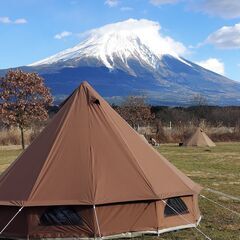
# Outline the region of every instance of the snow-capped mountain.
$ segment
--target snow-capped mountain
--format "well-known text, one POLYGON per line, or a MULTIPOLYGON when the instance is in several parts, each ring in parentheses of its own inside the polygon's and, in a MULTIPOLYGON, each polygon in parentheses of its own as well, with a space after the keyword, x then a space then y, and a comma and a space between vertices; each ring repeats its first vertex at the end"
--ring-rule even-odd
POLYGON ((219 104, 223 105, 228 104, 240 105, 240 84, 227 78, 205 69, 181 57, 180 56, 187 50, 182 44, 175 41, 171 38, 162 36, 159 32, 160 26, 158 23, 144 19, 140 20, 129 19, 129 20, 103 26, 85 33, 85 40, 74 47, 68 49, 22 68, 29 71, 37 71, 45 78, 48 85, 52 90, 56 98, 65 98, 82 80, 88 80, 102 95, 110 100, 115 101, 125 96, 130 95, 145 94, 153 104, 176 104, 187 105, 191 103, 191 99, 197 94, 205 96, 211 104, 219 104))
POLYGON ((28 66, 37 66, 53 64, 59 64, 63 66, 73 67, 78 66, 80 63, 88 61, 86 59, 92 58, 96 60, 98 64, 106 67, 109 69, 121 69, 129 71, 130 73, 134 73, 134 69, 131 69, 128 63, 129 61, 134 60, 138 61, 143 66, 155 69, 158 67, 159 62, 163 56, 167 54, 174 57, 185 64, 190 65, 186 61, 178 56, 178 51, 183 50, 184 46, 180 43, 174 42, 173 39, 160 37, 158 33, 160 27, 159 24, 144 19, 139 20, 130 19, 126 21, 107 25, 100 28, 88 32, 88 38, 84 41, 72 48, 70 48, 52 56, 37 62, 31 64, 28 66), (173 49, 175 46, 177 50, 173 49))

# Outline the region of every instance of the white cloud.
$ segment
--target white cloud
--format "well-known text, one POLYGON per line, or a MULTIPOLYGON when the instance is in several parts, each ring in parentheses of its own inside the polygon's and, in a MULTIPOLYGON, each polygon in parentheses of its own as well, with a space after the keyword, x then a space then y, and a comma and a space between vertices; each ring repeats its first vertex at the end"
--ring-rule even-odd
POLYGON ((222 75, 224 75, 225 71, 224 68, 224 64, 221 60, 214 58, 209 58, 209 59, 197 62, 195 63, 207 69, 222 75))
POLYGON ((60 33, 59 33, 54 36, 55 39, 62 39, 71 35, 72 35, 72 32, 64 31, 60 33))
POLYGON ((201 0, 201 1, 196 3, 192 2, 192 6, 193 6, 195 10, 203 12, 213 16, 217 16, 225 18, 235 18, 240 17, 240 1, 238 0, 201 0))
POLYGON ((119 0, 106 0, 105 3, 107 5, 110 7, 115 7, 119 4, 119 0))
POLYGON ((15 19, 17 20, 12 20, 8 17, 0 17, 0 23, 5 24, 26 24, 27 22, 27 20, 23 18, 15 19))
MULTIPOLYGON (((177 57, 180 55, 184 55, 187 51, 187 48, 181 43, 168 36, 163 35, 161 32, 161 28, 160 23, 145 19, 135 20, 137 19, 128 19, 128 20, 121 22, 106 25, 97 29, 90 30, 83 35, 88 36, 90 35, 94 38, 99 38, 116 33, 122 33, 122 35, 136 36, 141 39, 142 43, 149 47, 153 52, 161 54, 170 54, 177 57)), ((118 46, 121 47, 126 47, 124 46, 118 46)), ((108 46, 109 48, 112 46, 108 46)))
POLYGON ((18 18, 20 19, 17 19, 13 22, 16 24, 26 24, 27 22, 27 20, 23 18, 18 18))
POLYGON ((240 23, 238 24, 233 25, 235 26, 224 26, 216 31, 209 35, 205 42, 206 43, 212 44, 217 47, 220 48, 227 49, 236 48, 240 48, 240 23))
POLYGON ((0 23, 7 24, 11 23, 11 21, 9 17, 0 17, 0 23))
POLYGON ((150 0, 150 3, 157 6, 159 5, 170 4, 176 3, 180 1, 181 0, 150 0))

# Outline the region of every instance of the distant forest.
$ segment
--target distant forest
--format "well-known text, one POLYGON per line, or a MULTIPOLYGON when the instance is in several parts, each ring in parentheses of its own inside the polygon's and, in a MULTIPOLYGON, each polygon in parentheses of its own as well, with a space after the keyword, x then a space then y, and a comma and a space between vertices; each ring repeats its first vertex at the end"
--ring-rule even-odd
POLYGON ((175 125, 183 124, 185 125, 189 123, 194 124, 192 125, 197 125, 204 120, 209 124, 216 127, 220 125, 228 127, 233 127, 240 126, 240 106, 227 106, 223 107, 217 106, 201 106, 179 107, 155 106, 151 106, 151 112, 155 114, 155 118, 161 120, 163 125, 168 125, 170 121, 175 125))
MULTIPOLYGON (((161 121, 162 126, 169 126, 170 121, 172 125, 187 125, 189 124, 198 126, 200 122, 204 121, 208 124, 215 127, 221 126, 232 127, 240 126, 240 106, 226 106, 222 107, 218 106, 201 106, 179 107, 157 106, 149 106, 151 112, 154 116, 154 120, 151 121, 147 124, 151 124, 156 121, 161 121)), ((49 110, 50 119, 58 112, 59 108, 58 106, 52 106, 49 110)), ((4 125, 2 124, 0 119, 0 127, 4 125)), ((116 106, 112 107, 116 110, 116 106)), ((122 108, 119 105, 118 108, 122 108)))
MULTIPOLYGON (((170 122, 174 125, 184 124, 190 124, 197 125, 204 120, 210 125, 217 127, 220 125, 228 127, 236 127, 236 125, 240 125, 240 106, 200 106, 180 107, 158 106, 150 106, 151 111, 154 115, 156 120, 160 120, 163 125, 168 126, 170 122)), ((51 116, 55 114, 60 108, 54 105, 49 111, 51 116)), ((113 108, 116 109, 116 107, 114 104, 113 108)))
MULTIPOLYGON (((124 105, 118 106, 112 106, 128 123, 142 134, 144 134, 147 139, 153 137, 160 143, 166 143, 171 142, 178 143, 189 137, 195 130, 197 126, 203 127, 212 140, 217 141, 240 141, 240 106, 230 106, 226 107, 212 106, 171 107, 165 106, 150 106, 138 100, 137 102, 131 101, 124 105)), ((51 119, 59 110, 60 106, 52 106, 49 110, 49 121, 45 122, 33 122, 25 134, 27 144, 33 141, 36 137, 51 119)), ((20 144, 19 133, 14 129, 8 129, 0 118, 0 145, 13 145, 20 144)))

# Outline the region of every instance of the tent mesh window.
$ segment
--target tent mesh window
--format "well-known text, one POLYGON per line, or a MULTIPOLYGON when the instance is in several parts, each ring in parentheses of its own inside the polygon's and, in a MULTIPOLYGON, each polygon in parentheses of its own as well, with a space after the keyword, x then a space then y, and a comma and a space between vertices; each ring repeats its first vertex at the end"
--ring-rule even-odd
POLYGON ((43 225, 47 226, 60 225, 81 225, 83 224, 82 219, 78 214, 72 207, 57 206, 55 207, 51 207, 47 208, 45 212, 42 215, 40 219, 40 224, 43 225))
POLYGON ((180 197, 176 197, 172 198, 169 198, 167 201, 167 203, 164 210, 164 215, 165 217, 172 216, 180 214, 184 214, 189 213, 188 209, 186 205, 180 197))

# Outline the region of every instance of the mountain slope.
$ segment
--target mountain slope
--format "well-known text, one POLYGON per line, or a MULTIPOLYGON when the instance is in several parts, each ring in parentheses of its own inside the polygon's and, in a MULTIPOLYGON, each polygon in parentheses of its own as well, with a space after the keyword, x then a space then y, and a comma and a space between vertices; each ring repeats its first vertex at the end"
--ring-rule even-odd
POLYGON ((23 68, 28 71, 38 71, 46 80, 47 84, 52 90, 56 98, 65 98, 82 80, 87 80, 105 97, 112 101, 117 101, 123 97, 128 95, 145 94, 153 104, 182 105, 189 105, 194 95, 199 94, 205 96, 210 104, 231 105, 240 105, 240 84, 227 78, 207 70, 178 56, 185 50, 183 45, 168 37, 162 37, 159 33, 160 26, 154 22, 146 20, 137 20, 131 19, 126 21, 108 25, 90 31, 87 38, 82 42, 74 47, 61 52, 50 57, 29 65, 23 68))

